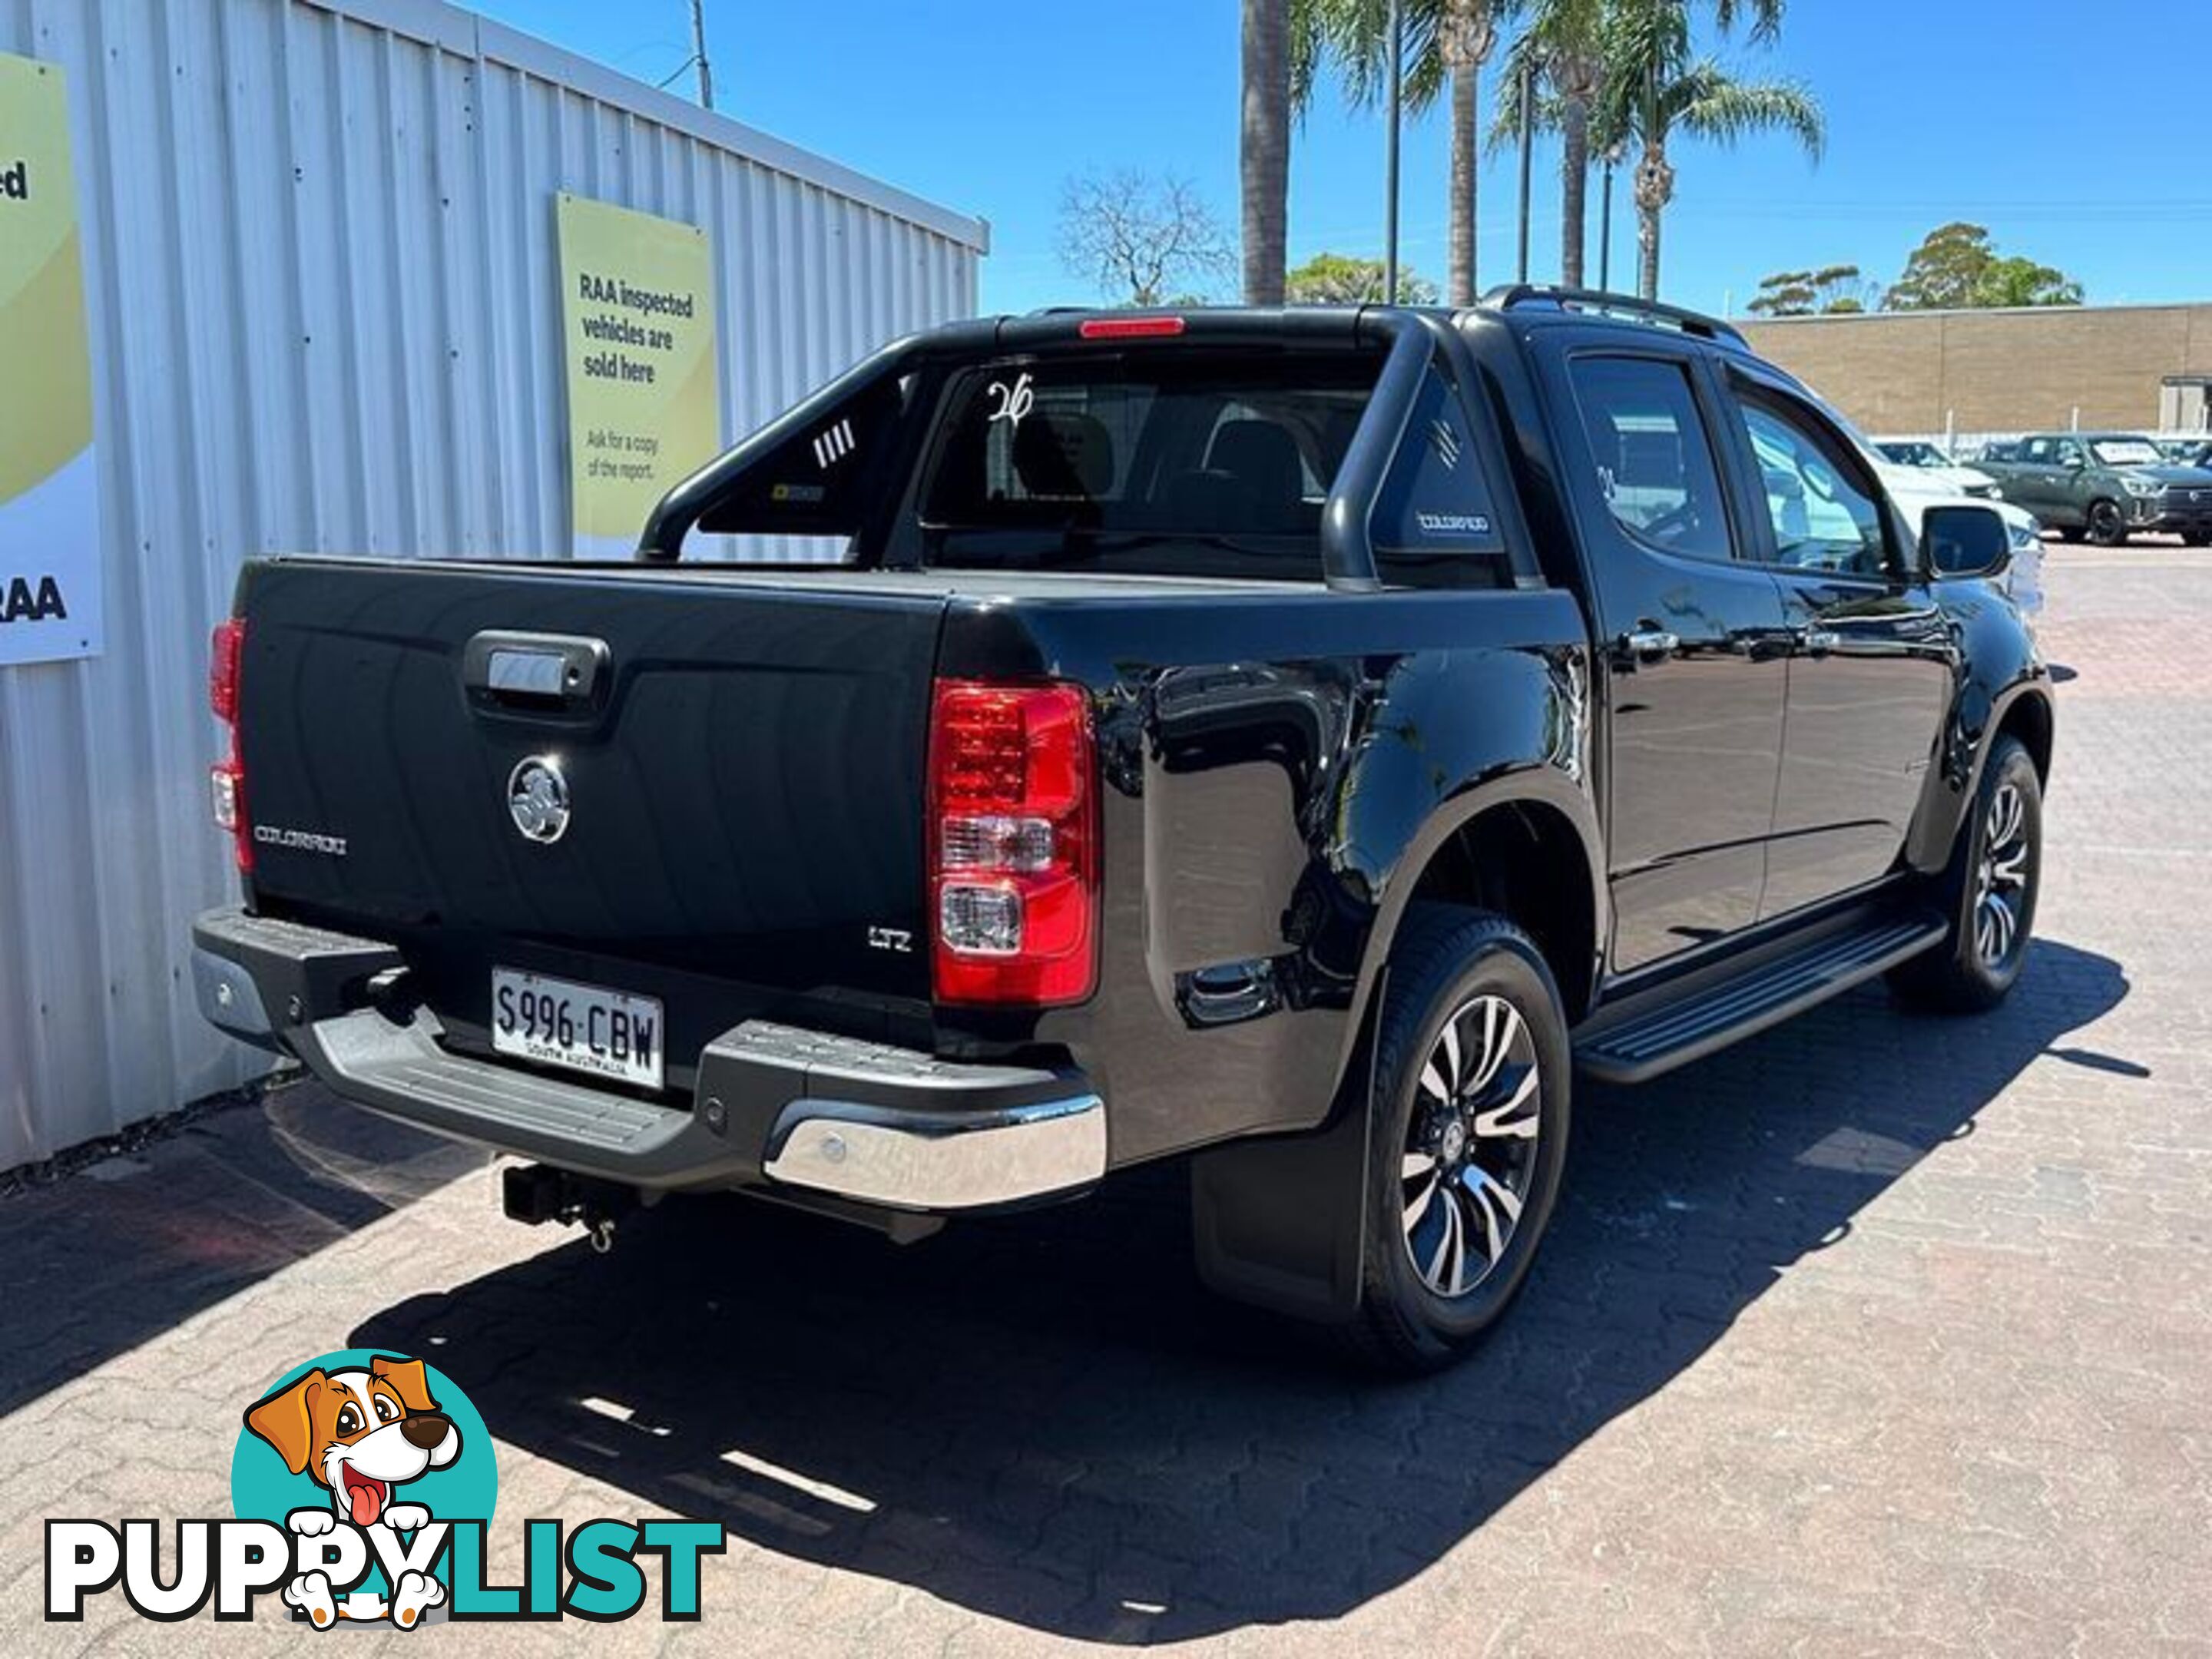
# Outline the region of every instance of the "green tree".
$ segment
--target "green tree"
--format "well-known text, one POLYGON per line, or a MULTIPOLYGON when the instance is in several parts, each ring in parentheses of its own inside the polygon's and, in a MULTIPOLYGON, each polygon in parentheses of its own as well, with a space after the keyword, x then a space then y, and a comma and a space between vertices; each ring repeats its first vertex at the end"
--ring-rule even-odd
MULTIPOLYGON (((1501 22, 1516 9, 1522 0, 1403 0, 1404 108, 1412 114, 1427 111, 1448 86, 1449 94, 1449 295, 1453 305, 1472 304, 1477 288, 1476 234, 1479 190, 1479 86, 1481 71, 1494 51, 1501 22)), ((1340 70, 1348 99, 1357 106, 1371 107, 1387 96, 1389 46, 1388 0, 1297 0, 1295 100, 1302 107, 1308 99, 1320 60, 1333 59, 1340 70)))
POLYGON ((1787 317, 1863 312, 1870 286, 1856 264, 1844 264, 1806 270, 1776 272, 1762 279, 1757 295, 1747 304, 1750 314, 1769 317, 1787 317))
POLYGON ((2081 285, 2055 269, 2018 256, 1999 256, 1984 226, 1955 221, 1932 230, 1912 252, 1899 281, 1887 290, 1886 303, 1892 310, 1951 309, 2081 304, 2084 296, 2081 285))
MULTIPOLYGON (((1601 99, 1593 121, 1593 139, 1601 149, 1618 142, 1638 148, 1633 191, 1638 223, 1640 295, 1656 299, 1661 264, 1662 217, 1674 193, 1676 178, 1668 144, 1677 132, 1728 145, 1758 132, 1789 133, 1816 162, 1825 145, 1825 121, 1817 98, 1801 82, 1738 80, 1714 58, 1693 57, 1688 9, 1682 0, 1613 0, 1606 19, 1601 99)), ((1716 20, 1725 31, 1741 15, 1749 15, 1753 40, 1771 40, 1781 26, 1783 0, 1722 0, 1715 7, 1716 20)))
POLYGON ((2056 269, 2019 256, 1997 258, 1987 272, 1980 287, 1981 305, 2010 307, 2081 305, 2084 298, 2083 286, 2056 269))
MULTIPOLYGON (((1285 296, 1294 303, 1334 304, 1382 303, 1384 300, 1384 268, 1382 261, 1322 252, 1288 274, 1285 296)), ((1413 305, 1435 304, 1438 296, 1435 285, 1401 264, 1399 275, 1399 303, 1413 305)))
POLYGON ((1889 309, 1951 309, 1973 307, 1979 285, 1996 258, 1986 228, 1956 221, 1932 230, 1911 253, 1898 282, 1888 289, 1884 301, 1889 309))

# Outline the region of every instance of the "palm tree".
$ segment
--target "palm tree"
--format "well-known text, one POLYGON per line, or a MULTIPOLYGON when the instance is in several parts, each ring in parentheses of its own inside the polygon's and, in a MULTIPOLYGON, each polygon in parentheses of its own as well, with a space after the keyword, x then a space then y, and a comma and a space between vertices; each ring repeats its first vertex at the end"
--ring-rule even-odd
MULTIPOLYGON (((1425 112, 1449 86, 1450 161, 1447 300, 1453 305, 1472 304, 1476 289, 1479 138, 1478 90, 1480 77, 1496 46, 1500 22, 1517 8, 1522 0, 1401 0, 1406 63, 1402 100, 1408 113, 1425 112)), ((1370 107, 1388 95, 1389 0, 1298 0, 1294 100, 1302 106, 1310 95, 1320 57, 1326 55, 1339 64, 1351 102, 1370 107)))
MULTIPOLYGON (((1825 148, 1825 121, 1818 100, 1801 82, 1736 80, 1715 58, 1693 58, 1686 6, 1680 0, 1613 0, 1604 33, 1604 89, 1593 121, 1599 143, 1634 143, 1639 150, 1632 189, 1638 222, 1640 295, 1657 298, 1662 214, 1673 198, 1675 176, 1668 149, 1674 131, 1727 144, 1754 133, 1780 130, 1795 137, 1816 162, 1825 148)), ((1783 0, 1748 0, 1747 5, 1717 4, 1717 20, 1725 30, 1742 9, 1753 15, 1753 40, 1771 39, 1779 26, 1783 0)))
MULTIPOLYGON (((1509 54, 1505 76, 1510 83, 1522 76, 1537 76, 1549 87, 1543 113, 1561 133, 1562 237, 1561 282, 1570 287, 1583 286, 1587 187, 1591 154, 1590 122, 1593 107, 1601 95, 1607 64, 1603 48, 1609 8, 1600 0, 1532 0, 1528 22, 1509 54)), ((1501 113, 1498 133, 1517 136, 1519 115, 1517 108, 1501 113)))
POLYGON ((1243 297, 1249 305, 1279 305, 1283 301, 1286 266, 1287 194, 1292 77, 1291 0, 1243 0, 1242 42, 1242 102, 1240 151, 1243 297))
POLYGON ((1450 77, 1450 152, 1448 283, 1452 305, 1472 305, 1477 290, 1476 227, 1479 182, 1479 133, 1478 91, 1481 70, 1496 46, 1500 13, 1510 9, 1515 0, 1444 0, 1436 36, 1437 52, 1450 77))

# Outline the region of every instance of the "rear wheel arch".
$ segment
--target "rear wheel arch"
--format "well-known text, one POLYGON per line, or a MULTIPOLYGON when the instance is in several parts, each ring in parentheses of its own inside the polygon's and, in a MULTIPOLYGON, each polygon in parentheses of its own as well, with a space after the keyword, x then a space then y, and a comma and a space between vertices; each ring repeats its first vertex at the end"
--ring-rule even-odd
POLYGON ((1371 1024, 1379 981, 1407 910, 1416 901, 1456 904, 1504 917, 1528 934, 1550 969, 1570 1025, 1588 1011, 1595 986, 1598 944, 1605 924, 1597 830, 1589 803, 1564 777, 1506 778, 1462 795, 1431 819, 1402 854, 1392 874, 1367 945, 1354 1000, 1355 1018, 1339 1078, 1371 1024))
POLYGON ((2012 736, 2020 741, 2033 762, 2039 781, 2048 786, 2054 740, 2054 714, 2049 698, 2038 691, 2023 690, 2005 704, 1984 747, 1984 757, 2000 737, 2012 736))
POLYGON ((1415 884, 1409 902, 1431 900, 1464 905, 1510 920, 1536 945, 1553 975, 1571 1022, 1586 1011, 1593 975, 1597 923, 1588 852, 1571 820, 1555 806, 1538 800, 1506 801, 1480 811, 1436 848, 1415 884))

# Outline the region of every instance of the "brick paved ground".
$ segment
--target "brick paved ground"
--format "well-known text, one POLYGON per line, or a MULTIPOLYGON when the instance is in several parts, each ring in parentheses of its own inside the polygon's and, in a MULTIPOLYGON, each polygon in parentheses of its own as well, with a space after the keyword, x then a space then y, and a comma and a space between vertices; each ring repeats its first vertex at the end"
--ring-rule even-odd
MULTIPOLYGON (((2041 937, 2021 990, 2001 1014, 1960 1024, 1903 1016, 1871 989, 1642 1092, 1583 1091, 1568 1200, 1521 1310, 1474 1364, 1419 1386, 1360 1383, 1191 1285, 1170 1191, 1152 1182, 1024 1224, 976 1227, 903 1254, 833 1229, 712 1205, 660 1212, 603 1261, 568 1236, 502 1223, 479 1163, 293 1089, 0 1209, 0 1650, 167 1653, 304 1641, 276 1622, 179 1633, 99 1607, 82 1628, 35 1622, 42 1516, 222 1513, 239 1409, 294 1357, 367 1342, 427 1355, 463 1382, 501 1439, 503 1517, 684 1512, 727 1522, 732 1548, 708 1575, 704 1624, 592 1631, 597 1650, 986 1652, 1048 1644, 1205 1638, 1242 1652, 1405 1649, 1554 1653, 2212 1652, 2212 1014, 2198 963, 2199 891, 2212 871, 2212 699, 2199 646, 2212 621, 2212 556, 2148 546, 2118 554, 2053 549, 2045 641, 2066 680, 2041 937)), ((471 1644, 520 1651, 575 1638, 575 1626, 477 1629, 471 1644)))

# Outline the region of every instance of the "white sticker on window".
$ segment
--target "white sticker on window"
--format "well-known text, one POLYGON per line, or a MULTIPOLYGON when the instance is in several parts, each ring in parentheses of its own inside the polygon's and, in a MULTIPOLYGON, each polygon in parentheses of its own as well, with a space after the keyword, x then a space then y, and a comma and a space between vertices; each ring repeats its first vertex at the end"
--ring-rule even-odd
POLYGON ((987 388, 987 398, 996 398, 997 405, 988 416, 987 424, 1006 420, 1012 429, 1018 431, 1020 422, 1033 409, 1034 397, 1030 375, 1024 371, 1010 386, 1003 381, 993 381, 987 388))
POLYGON ((812 440, 813 452, 817 465, 826 471, 830 465, 851 453, 857 445, 849 419, 842 419, 812 440))

